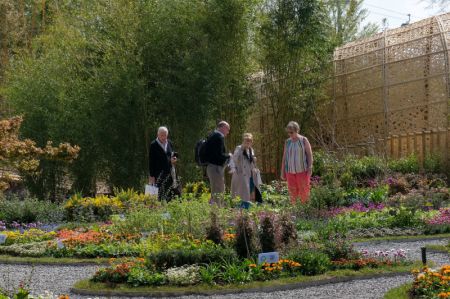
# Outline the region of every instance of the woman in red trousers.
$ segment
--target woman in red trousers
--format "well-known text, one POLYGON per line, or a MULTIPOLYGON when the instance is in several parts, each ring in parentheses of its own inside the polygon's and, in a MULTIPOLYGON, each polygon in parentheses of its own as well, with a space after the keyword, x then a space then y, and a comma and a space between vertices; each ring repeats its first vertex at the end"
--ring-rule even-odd
POLYGON ((290 198, 292 204, 296 204, 299 199, 302 203, 306 203, 309 199, 310 189, 310 180, 312 172, 313 158, 311 146, 307 138, 299 134, 299 126, 297 122, 292 121, 287 124, 286 130, 289 136, 284 145, 283 157, 281 167, 281 179, 287 181, 290 198))

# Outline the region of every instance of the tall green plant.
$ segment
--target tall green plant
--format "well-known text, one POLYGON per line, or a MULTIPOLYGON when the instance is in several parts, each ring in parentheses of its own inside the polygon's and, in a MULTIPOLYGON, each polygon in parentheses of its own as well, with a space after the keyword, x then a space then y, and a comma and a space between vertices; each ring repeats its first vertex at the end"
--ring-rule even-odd
MULTIPOLYGON (((194 176, 186 179, 195 179, 193 150, 196 140, 214 125, 216 119, 236 117, 236 124, 244 122, 246 109, 251 98, 250 89, 246 82, 249 67, 248 42, 248 27, 253 23, 248 20, 254 14, 255 2, 242 0, 144 1, 76 0, 62 6, 45 33, 33 41, 33 52, 16 55, 7 74, 5 94, 15 111, 25 115, 22 134, 35 140, 40 144, 48 140, 66 140, 80 145, 82 149, 78 160, 70 169, 74 190, 92 194, 95 190, 95 185, 100 179, 110 186, 142 188, 142 183, 147 174, 147 148, 159 125, 167 125, 180 155, 179 171, 184 176, 194 176)), ((49 165, 42 169, 43 177, 51 178, 61 174, 59 169, 49 165)), ((42 194, 51 187, 50 178, 40 183, 42 194)), ((236 133, 244 126, 239 124, 236 133)))
MULTIPOLYGON (((325 7, 321 1, 284 0, 266 1, 261 20, 261 25, 258 34, 258 44, 260 52, 260 63, 267 81, 267 92, 270 108, 271 121, 275 128, 283 128, 289 120, 296 120, 300 123, 302 132, 307 131, 312 121, 313 112, 322 98, 323 85, 327 77, 332 51, 331 42, 327 35, 328 25, 327 21, 328 17, 325 7)), ((277 144, 279 144, 277 156, 281 156, 281 145, 285 136, 283 129, 275 132, 277 144)))
POLYGON ((349 0, 345 1, 341 0, 329 0, 325 1, 327 9, 328 10, 331 23, 331 32, 333 41, 335 46, 339 46, 361 37, 369 36, 378 32, 380 27, 373 23, 369 23, 365 25, 360 29, 360 24, 365 20, 368 15, 368 11, 362 7, 364 0, 349 0))

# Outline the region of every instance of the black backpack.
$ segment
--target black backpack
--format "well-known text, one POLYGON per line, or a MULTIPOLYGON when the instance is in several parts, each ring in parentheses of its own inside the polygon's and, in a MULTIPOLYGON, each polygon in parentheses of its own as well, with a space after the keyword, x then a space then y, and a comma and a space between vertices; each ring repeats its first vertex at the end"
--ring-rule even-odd
POLYGON ((198 166, 205 166, 208 164, 206 156, 206 139, 202 139, 197 142, 195 148, 195 162, 196 162, 198 166))

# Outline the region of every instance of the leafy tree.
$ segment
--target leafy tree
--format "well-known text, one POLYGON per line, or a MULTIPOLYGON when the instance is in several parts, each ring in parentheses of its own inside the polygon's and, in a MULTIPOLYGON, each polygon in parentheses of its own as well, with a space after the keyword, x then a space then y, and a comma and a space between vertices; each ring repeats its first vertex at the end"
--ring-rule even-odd
MULTIPOLYGON (((326 81, 332 52, 332 44, 328 36, 328 24, 323 20, 327 20, 327 12, 321 1, 281 0, 268 1, 264 9, 258 39, 260 51, 260 60, 266 80, 272 83, 267 84, 269 105, 271 111, 270 120, 276 128, 284 128, 289 120, 298 120, 302 131, 307 131, 312 119, 312 113, 323 96, 322 92, 324 82, 326 81)), ((282 144, 286 134, 280 130, 273 133, 277 142, 277 157, 281 157, 282 144)), ((279 161, 277 166, 279 170, 279 161)))
MULTIPOLYGON (((30 48, 32 39, 43 32, 48 24, 52 22, 53 16, 58 7, 62 5, 65 0, 0 0, 0 84, 2 84, 4 72, 8 65, 10 59, 19 51, 30 48)), ((9 111, 2 101, 2 106, 0 109, 0 114, 8 114, 9 111)))
MULTIPOLYGON (((106 0, 93 1, 79 0, 64 2, 55 15, 51 26, 47 27, 46 32, 34 39, 31 53, 26 52, 16 55, 6 76, 5 94, 15 111, 26 115, 21 132, 24 136, 34 138, 39 145, 50 139, 55 141, 68 140, 81 146, 80 158, 70 167, 75 189, 86 193, 94 192, 96 181, 103 180, 110 186, 141 188, 147 172, 147 148, 159 125, 167 124, 180 152, 182 173, 193 174, 193 150, 196 140, 212 126, 217 118, 233 115, 244 115, 251 95, 251 90, 245 80, 249 65, 249 58, 246 54, 249 19, 254 11, 254 2, 241 0, 148 1, 106 0), (235 107, 222 115, 221 107, 235 107)), ((61 171, 50 166, 42 171, 50 178, 61 171)))
POLYGON ((366 18, 368 14, 367 9, 363 9, 362 7, 364 0, 327 0, 326 4, 331 23, 331 33, 335 46, 339 46, 359 38, 369 36, 379 31, 379 27, 373 23, 367 23, 360 31, 359 29, 361 24, 366 18))

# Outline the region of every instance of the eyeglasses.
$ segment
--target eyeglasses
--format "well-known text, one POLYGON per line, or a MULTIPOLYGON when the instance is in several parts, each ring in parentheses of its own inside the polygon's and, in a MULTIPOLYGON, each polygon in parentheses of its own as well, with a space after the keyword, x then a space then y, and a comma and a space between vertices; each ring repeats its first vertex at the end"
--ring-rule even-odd
POLYGON ((295 134, 295 132, 291 131, 286 132, 290 135, 295 134))

